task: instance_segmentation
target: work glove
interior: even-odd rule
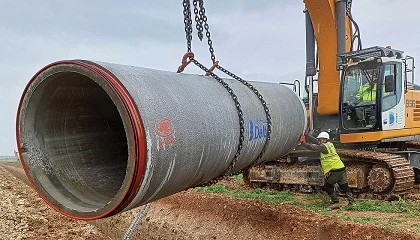
[[[303,133],[300,137],[299,142],[300,144],[306,141],[306,137]]]

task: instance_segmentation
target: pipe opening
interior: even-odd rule
[[[104,89],[98,84],[99,80],[94,80],[80,73],[74,72],[59,72],[46,76],[37,76],[42,79],[39,85],[35,87],[30,96],[31,100],[26,101],[26,110],[23,114],[25,135],[20,137],[22,144],[30,146],[24,154],[24,162],[40,192],[55,204],[71,211],[82,212],[92,212],[102,208],[120,195],[126,175],[128,164],[128,149],[127,138],[122,119],[117,107]]]

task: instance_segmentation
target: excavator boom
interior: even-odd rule
[[[338,114],[339,104],[338,105],[340,86],[340,74],[337,70],[337,54],[350,51],[352,32],[351,24],[348,16],[346,13],[346,1],[326,0],[321,1],[317,0],[305,0],[306,8],[311,20],[317,45],[319,63],[318,82],[318,104],[317,113],[323,115],[333,115]],[[339,27],[337,27],[340,23],[345,25],[345,32]],[[338,38],[344,38],[345,42],[342,46],[338,43],[341,43]],[[340,2],[345,6],[341,7],[335,7],[339,5],[335,2]],[[339,15],[343,19],[337,19]]]

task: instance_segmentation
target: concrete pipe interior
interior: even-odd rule
[[[98,84],[100,80],[91,78],[76,72],[61,72],[45,77],[32,93],[31,101],[27,101],[25,121],[25,136],[21,136],[23,142],[31,141],[37,151],[27,151],[26,166],[39,192],[55,205],[61,206],[65,212],[81,212],[110,211],[110,208],[103,206],[119,200],[125,179],[128,165],[128,147],[127,138],[123,122],[118,109],[108,93]],[[36,139],[25,139],[26,136],[36,136]],[[37,161],[37,164],[29,163],[27,161]]]

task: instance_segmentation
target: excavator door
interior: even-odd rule
[[[382,97],[381,102],[382,126],[382,130],[392,130],[401,129],[405,127],[405,112],[404,89],[402,69],[402,62],[398,61],[391,61],[384,63],[383,68],[384,73],[382,80]]]

